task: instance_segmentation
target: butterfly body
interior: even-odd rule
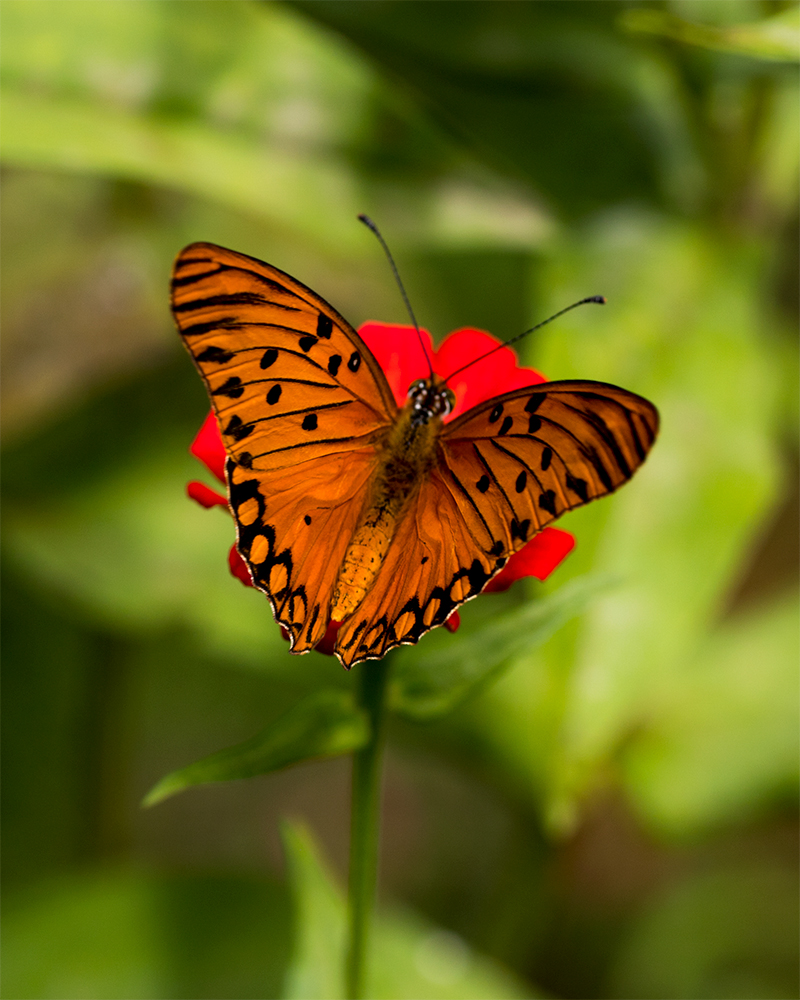
[[[380,458],[372,480],[371,493],[362,517],[345,555],[334,592],[330,613],[332,621],[342,622],[354,612],[365,596],[378,573],[404,510],[414,493],[427,478],[437,459],[437,442],[442,423],[442,416],[452,408],[452,393],[438,379],[432,378],[413,383],[409,390],[407,402],[390,428],[383,445],[378,451]]]
[[[257,587],[268,595],[275,617],[289,632],[292,652],[307,652],[321,642],[331,620],[341,623],[334,650],[345,666],[382,655],[395,646],[417,642],[425,632],[444,623],[457,606],[474,597],[535,534],[566,511],[618,489],[643,462],[657,434],[658,413],[648,401],[615,386],[584,380],[521,385],[452,416],[453,394],[437,374],[413,380],[404,406],[396,402],[387,378],[367,344],[338,312],[309,288],[267,263],[211,244],[201,243],[186,247],[177,258],[173,277],[172,306],[178,327],[209,392],[227,455],[225,471],[230,507],[236,521],[238,549]]]

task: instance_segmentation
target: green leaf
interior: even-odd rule
[[[437,645],[426,655],[429,645],[413,653],[400,652],[392,674],[390,693],[391,708],[416,719],[432,719],[448,712],[511,664],[514,658],[541,645],[562,625],[585,609],[591,597],[609,586],[610,578],[597,576],[575,579],[551,595],[530,602],[476,632],[452,639],[440,630]]]
[[[211,200],[301,239],[337,258],[373,253],[373,245],[353,220],[369,200],[374,213],[386,217],[403,189],[403,231],[446,245],[534,245],[550,228],[547,212],[500,177],[476,178],[472,168],[442,184],[436,169],[437,154],[428,129],[413,145],[424,164],[424,182],[413,169],[366,193],[353,163],[352,149],[367,155],[372,138],[367,125],[381,100],[381,84],[372,66],[335,36],[283,6],[247,4],[198,4],[189,21],[169,2],[104,9],[101,18],[90,2],[27,4],[9,0],[3,21],[7,53],[2,76],[3,162],[15,166],[76,171],[160,185]],[[409,131],[423,128],[417,120]]]
[[[5,888],[3,904],[3,996],[20,1000],[103,998],[107,1000],[176,1000],[181,997],[257,1000],[277,996],[287,962],[289,901],[282,887],[261,873],[204,872],[195,870],[151,871],[134,862],[128,866],[82,867],[79,871],[53,878],[38,879],[31,885]]]
[[[796,797],[800,723],[797,694],[798,634],[798,598],[794,591],[780,601],[722,625],[708,638],[682,685],[669,691],[654,723],[631,744],[622,763],[626,785],[637,808],[655,828],[668,835],[693,835],[723,822],[732,821],[784,795]]]
[[[615,961],[605,995],[619,998],[668,997],[678,1000],[701,998],[792,998],[797,996],[798,938],[797,873],[796,864],[781,862],[779,850],[767,864],[744,855],[735,866],[721,864],[716,870],[691,873],[677,885],[670,886],[649,903],[632,926]]]
[[[368,720],[354,705],[348,692],[324,690],[311,695],[250,740],[220,751],[164,777],[146,796],[144,805],[151,806],[184,789],[194,785],[241,779],[268,773],[309,759],[335,756],[351,752],[363,746],[368,736]]]
[[[424,997],[428,1000],[512,1000],[539,995],[490,960],[474,953],[460,937],[407,912],[393,910],[379,913],[374,930],[367,994],[373,1000],[405,1000],[409,997]],[[344,953],[346,937],[346,905],[344,897],[308,830],[299,824],[283,823],[283,836],[295,906],[295,940],[284,988],[284,1000],[344,1000]]]
[[[359,204],[351,175],[344,164],[325,157],[300,156],[266,148],[258,148],[246,137],[227,135],[195,123],[159,121],[141,114],[107,110],[92,104],[6,91],[2,103],[6,135],[3,153],[4,163],[20,166],[69,169],[161,184],[212,199],[230,207],[294,230],[334,251],[342,251],[342,240],[351,250],[364,240],[357,226],[351,225]]]
[[[282,833],[294,903],[294,943],[283,992],[284,1000],[344,1000],[344,956],[346,937],[346,905],[341,892],[322,858],[310,832],[302,824],[283,822]]]
[[[367,68],[285,10],[248,4],[198,5],[189,20],[169,4],[132,5],[105,10],[101,18],[90,3],[44,4],[48,14],[11,2],[4,24],[5,39],[14,55],[3,66],[4,162],[17,165],[83,171],[161,184],[211,199],[302,234],[338,254],[344,244],[366,246],[362,232],[350,222],[361,208],[352,171],[332,147],[331,134],[354,129],[372,77]],[[307,119],[302,152],[291,152],[296,143],[281,141],[282,122],[291,101],[303,103]],[[286,65],[307,66],[308,77],[324,81],[301,94],[288,82]]]
[[[785,11],[757,22],[725,26],[707,25],[692,23],[666,11],[652,8],[627,10],[620,16],[620,25],[633,34],[651,34],[670,39],[689,45],[756,58],[793,62],[800,60],[800,7],[795,5]]]
[[[581,286],[600,287],[608,295],[609,307],[569,321],[567,330],[543,331],[539,364],[551,377],[568,378],[584,374],[640,392],[660,409],[661,431],[646,464],[619,493],[564,520],[582,538],[580,523],[603,524],[593,553],[580,543],[575,552],[625,579],[625,585],[592,603],[570,650],[552,648],[553,670],[562,673],[565,656],[574,658],[557,745],[553,746],[551,821],[570,824],[576,798],[597,780],[611,753],[658,713],[666,693],[689,681],[690,668],[779,496],[779,465],[773,438],[776,368],[762,333],[757,293],[763,278],[759,260],[748,247],[727,245],[696,226],[650,220],[632,213],[608,218],[592,240],[582,240],[573,259],[561,257],[549,277],[560,301],[570,301],[578,274]]]

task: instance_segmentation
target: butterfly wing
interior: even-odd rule
[[[439,440],[438,464],[407,508],[380,572],[362,604],[338,633],[338,650],[346,664],[382,655],[396,644],[416,642],[430,628],[443,623],[453,610],[476,594],[534,534],[566,511],[616,490],[645,459],[658,431],[658,412],[649,402],[634,394],[604,383],[565,380],[517,390],[481,404],[444,427]]]
[[[229,457],[226,468],[231,506],[237,523],[237,545],[258,587],[268,594],[276,619],[290,631],[294,652],[307,651],[323,637],[335,578],[356,524],[383,436],[396,415],[396,405],[383,373],[366,345],[337,311],[299,281],[256,259],[205,242],[186,247],[176,259],[172,284],[172,308],[178,327],[207,387]]]
[[[398,644],[415,644],[424,633],[443,623],[460,604],[478,594],[505,561],[477,545],[454,497],[437,470],[433,472],[409,502],[375,581],[354,614],[343,623],[337,635],[336,652],[347,668],[363,659],[379,658]]]
[[[571,509],[612,492],[631,477],[651,448],[658,430],[658,411],[645,399],[615,386],[592,381],[561,381],[518,390],[479,405],[444,428],[441,438],[442,473],[447,486],[460,501],[459,506],[476,540],[502,547],[506,556],[522,547],[533,534]]]

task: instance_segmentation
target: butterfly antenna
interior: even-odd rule
[[[385,253],[407,310],[417,334],[424,355],[429,369],[429,375],[433,378],[433,371],[431,362],[417,322],[394,260],[386,243],[375,223],[366,214],[359,214],[358,219],[372,231],[377,238]]]
[[[524,337],[546,325],[566,313],[579,306],[590,303],[605,304],[606,300],[604,296],[597,295],[585,298],[564,308],[530,328],[507,341],[501,343],[484,354],[459,368],[444,379],[445,384],[452,378],[466,369],[488,357],[504,347],[512,345]]]

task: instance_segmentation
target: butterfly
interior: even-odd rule
[[[429,630],[443,624],[457,607],[478,594],[533,535],[567,511],[616,490],[642,464],[658,432],[658,412],[646,399],[620,388],[594,381],[557,381],[517,388],[481,403],[445,422],[456,402],[452,389],[438,376],[423,370],[409,387],[406,405],[399,408],[383,370],[361,337],[333,307],[299,281],[261,260],[208,243],[193,243],[177,255],[172,282],[172,307],[177,326],[205,383],[225,446],[228,498],[237,528],[237,546],[257,587],[267,594],[276,620],[288,631],[293,653],[307,653],[323,638],[331,621],[341,622],[334,651],[345,667],[382,656],[398,645],[415,643]]]

